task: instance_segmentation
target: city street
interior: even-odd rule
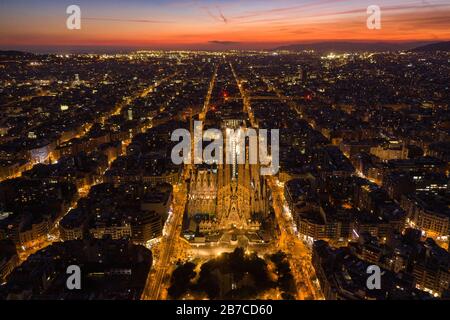
[[[279,185],[279,184],[275,177],[268,178],[269,187],[271,188],[274,201],[273,200],[273,205],[278,223],[281,231],[281,234],[276,244],[276,248],[283,251],[291,256],[290,262],[297,283],[298,293],[298,298],[302,300],[307,299],[324,299],[318,285],[311,280],[315,278],[314,269],[311,264],[311,252],[296,235],[296,228],[291,216],[286,213],[287,208],[287,204],[285,203],[283,187]]]
[[[159,255],[154,257],[154,262],[145,287],[142,299],[145,300],[156,300],[166,298],[167,281],[174,266],[173,262],[177,261],[179,257],[181,258],[183,254],[183,249],[186,244],[185,240],[180,237],[181,233],[182,221],[187,199],[186,191],[187,192],[185,184],[181,184],[174,187],[174,197],[172,207],[173,212],[169,217],[165,226],[165,231],[158,246]]]

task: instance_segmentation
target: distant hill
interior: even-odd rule
[[[442,42],[430,44],[418,47],[413,49],[412,51],[415,52],[432,52],[441,51],[450,52],[450,41],[446,42]]]
[[[319,43],[315,43],[297,44],[279,47],[273,50],[279,51],[283,50],[290,51],[295,51],[312,50],[320,52],[379,52],[392,51],[409,50],[425,44],[429,44],[429,42],[423,43],[414,42],[402,43],[376,42],[321,42]]]
[[[26,52],[9,50],[10,51],[1,51],[0,49],[0,57],[5,58],[25,57],[30,57],[34,56],[34,54]]]

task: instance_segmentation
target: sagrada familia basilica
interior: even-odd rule
[[[261,226],[261,221],[268,213],[268,203],[265,179],[260,175],[260,164],[250,164],[249,157],[249,146],[245,145],[245,164],[238,160],[237,154],[233,154],[231,163],[206,165],[192,165],[190,176],[189,198],[187,210],[189,218],[200,217],[196,231],[205,234],[218,233],[236,229],[242,231],[258,231]],[[246,121],[237,119],[221,121],[221,129],[224,134],[225,144],[229,143],[235,147],[237,141],[227,141],[230,137],[224,132],[229,129],[235,130],[240,128],[245,130]],[[238,153],[234,147],[233,152]]]

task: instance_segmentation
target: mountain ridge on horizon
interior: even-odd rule
[[[295,51],[312,50],[320,52],[354,52],[369,51],[378,52],[393,51],[410,50],[424,46],[440,43],[440,42],[425,41],[407,42],[402,43],[398,42],[385,42],[381,41],[371,42],[366,41],[364,42],[360,41],[356,42],[346,41],[327,41],[325,42],[317,42],[294,44],[278,47],[273,50],[276,51]]]
[[[5,57],[23,56],[30,56],[35,54],[26,51],[18,50],[0,50],[0,56]]]
[[[412,50],[410,51],[417,52],[432,52],[441,51],[450,52],[450,41],[446,41],[444,42],[439,42],[426,45],[415,48]]]
[[[333,41],[326,41],[324,42],[316,42],[293,44],[281,46],[269,49],[259,49],[259,51],[296,51],[313,50],[319,52],[376,52],[399,51],[407,50],[413,52],[430,52],[439,50],[442,51],[450,51],[450,41],[442,41],[438,42],[426,41],[406,42],[402,43],[396,42],[367,42]],[[99,53],[105,52],[114,53],[120,53],[131,52],[141,50],[146,50],[165,51],[164,49],[150,49],[134,47],[124,48],[126,47],[111,47],[106,50],[101,50],[102,47],[92,46],[87,47],[74,47],[69,50],[73,54],[91,53],[87,51],[93,50]],[[23,56],[33,56],[37,53],[32,50],[21,49],[17,50],[0,50],[0,56],[4,57]],[[250,51],[258,51],[258,49],[230,49],[232,48],[223,51],[235,50]],[[53,52],[56,48],[47,52],[43,52],[39,54],[57,54],[57,52]],[[207,49],[194,49],[191,51],[211,51]],[[175,49],[167,49],[166,51],[178,51]]]

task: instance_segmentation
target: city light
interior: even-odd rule
[[[88,3],[64,7],[59,18],[50,0],[31,6],[6,1],[1,13],[0,67],[0,300],[171,300],[166,306],[182,305],[175,314],[208,317],[221,312],[240,316],[245,309],[254,315],[297,304],[300,318],[304,300],[444,300],[450,296],[450,121],[449,114],[450,52],[447,14],[450,6],[442,0],[433,3],[357,6],[353,3],[326,1],[297,4],[292,1],[180,1],[116,4],[100,15],[104,7]],[[210,300],[211,306],[191,306],[193,300]],[[212,307],[217,301],[223,309]]]

